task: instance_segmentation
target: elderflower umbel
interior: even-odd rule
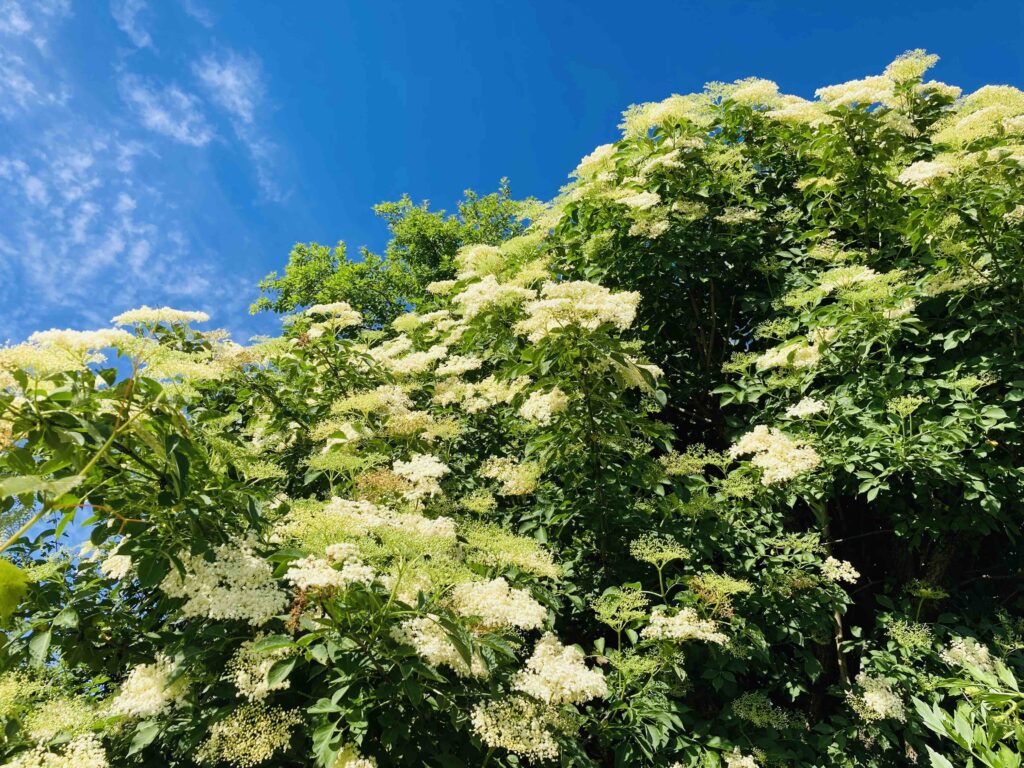
[[[524,288],[511,284],[499,284],[493,275],[488,275],[479,281],[470,285],[460,293],[453,297],[452,301],[462,307],[463,317],[471,318],[492,307],[504,307],[511,306],[536,297],[536,292],[530,289]]]
[[[729,449],[729,455],[734,458],[748,454],[753,454],[750,464],[762,470],[761,483],[766,486],[791,479],[815,469],[820,463],[820,458],[813,448],[789,437],[777,429],[770,429],[762,424],[743,436]]]
[[[729,638],[723,633],[717,630],[717,625],[713,621],[701,619],[693,608],[684,607],[677,614],[669,616],[665,613],[663,608],[656,608],[651,616],[650,624],[640,632],[643,637],[656,640],[671,640],[676,641],[699,640],[725,646]]]
[[[180,611],[184,617],[204,617],[217,620],[244,620],[253,625],[262,625],[284,610],[287,604],[287,596],[274,581],[272,565],[255,553],[251,544],[245,541],[222,544],[214,550],[214,559],[211,563],[202,557],[183,552],[178,555],[186,570],[184,577],[174,568],[162,581],[161,588],[169,597],[186,599]]]
[[[93,734],[87,734],[75,738],[61,747],[59,752],[50,751],[42,747],[17,755],[13,760],[4,764],[6,768],[109,768],[108,760],[99,737]]]
[[[179,678],[173,683],[168,682],[174,671],[173,661],[161,655],[154,663],[138,665],[132,669],[109,707],[113,713],[133,717],[149,717],[179,703],[187,693],[188,683],[185,678]]]
[[[458,376],[478,369],[483,366],[483,361],[478,357],[466,355],[452,355],[443,364],[439,365],[435,371],[436,376]]]
[[[785,412],[786,416],[793,418],[804,418],[826,411],[828,406],[824,401],[813,398],[803,398],[796,404],[788,408]]]
[[[209,316],[206,312],[177,310],[169,307],[154,308],[144,305],[137,309],[127,311],[113,318],[111,322],[122,326],[127,325],[186,324],[192,322],[205,322],[209,320]]]
[[[237,768],[250,768],[265,762],[280,750],[287,747],[291,738],[291,730],[303,720],[298,711],[289,711],[276,707],[269,707],[261,703],[250,703],[231,710],[229,714],[210,728],[207,738],[198,751],[197,757],[200,762],[225,762]]]
[[[560,569],[552,556],[541,543],[534,539],[512,534],[499,525],[479,522],[465,525],[462,529],[462,535],[471,551],[468,557],[474,562],[491,567],[514,567],[538,576],[554,579],[560,575]]]
[[[363,757],[354,745],[348,744],[343,746],[341,751],[329,768],[377,768],[377,762],[371,758]]]
[[[467,663],[435,616],[427,615],[405,620],[399,625],[393,626],[390,631],[392,638],[398,642],[412,647],[420,657],[433,667],[447,666],[461,677],[486,677],[487,667],[478,652],[473,653],[471,667]]]
[[[856,679],[856,683],[862,689],[860,694],[850,692],[846,695],[852,707],[863,720],[870,722],[885,719],[894,719],[900,722],[906,722],[905,708],[901,700],[893,690],[889,682],[882,678],[871,677],[865,672],[861,672]]]
[[[286,573],[284,579],[300,590],[346,589],[357,583],[367,585],[371,584],[375,576],[373,569],[357,561],[345,563],[341,569],[337,569],[327,560],[311,555],[293,562]]]
[[[765,371],[782,367],[790,367],[798,369],[814,367],[820,359],[820,351],[817,344],[807,344],[800,342],[788,342],[768,350],[756,358],[755,363],[758,371]]]
[[[568,397],[560,388],[556,387],[548,392],[532,392],[519,409],[519,414],[522,418],[540,425],[546,425],[550,423],[554,415],[565,410],[568,404]]]
[[[558,725],[557,714],[554,710],[524,696],[513,695],[508,697],[479,703],[474,708],[471,715],[473,731],[488,747],[504,749],[511,753],[532,761],[552,760],[558,757],[559,747],[551,732],[552,727]]]
[[[412,488],[404,494],[407,499],[416,500],[436,495],[442,492],[438,480],[450,472],[450,468],[434,456],[427,454],[413,454],[409,461],[396,460],[393,465],[393,471],[401,477],[407,480],[412,484]]]
[[[758,764],[753,756],[744,756],[738,748],[729,753],[724,755],[725,764],[725,768],[758,768]]]
[[[505,579],[500,577],[490,581],[482,582],[469,582],[455,586],[451,599],[451,606],[460,615],[480,617],[485,627],[494,628],[513,626],[525,630],[536,629],[542,626],[547,615],[547,609],[533,598],[527,590],[512,588]]]
[[[252,701],[264,700],[272,691],[290,688],[290,681],[286,678],[271,684],[268,678],[268,674],[275,663],[288,657],[293,651],[288,648],[278,648],[267,651],[259,651],[256,646],[267,635],[261,634],[243,643],[228,662],[225,678],[229,680],[235,685],[238,695]]]
[[[46,743],[63,733],[73,735],[87,731],[97,718],[96,713],[89,702],[81,699],[75,699],[59,696],[34,707],[25,718],[23,722],[24,727],[31,739],[38,743]]]
[[[945,663],[953,667],[975,667],[985,672],[993,672],[995,668],[991,653],[988,647],[972,638],[966,637],[957,637],[952,640],[947,648],[941,652],[940,656]]]
[[[917,161],[906,168],[900,173],[898,180],[905,185],[916,188],[930,185],[942,178],[949,176],[955,170],[950,164],[940,161]]]
[[[566,703],[579,704],[595,698],[607,697],[608,689],[603,673],[597,669],[590,669],[585,665],[583,652],[577,646],[563,646],[552,633],[546,633],[538,642],[533,654],[527,661],[524,669],[517,673],[513,682],[514,688],[544,703],[554,705]]]
[[[110,579],[119,580],[124,579],[131,572],[132,566],[132,558],[127,555],[111,554],[99,566],[101,573]]]
[[[334,328],[341,328],[359,325],[362,321],[362,315],[351,307],[346,301],[327,304],[316,304],[305,310],[305,315],[316,316],[326,316],[330,318],[329,325]]]
[[[521,462],[509,457],[492,457],[486,461],[481,469],[481,475],[486,478],[497,480],[501,483],[500,494],[513,496],[530,494],[536,489],[542,470],[540,466],[533,462]]]
[[[630,543],[630,553],[635,559],[652,564],[659,568],[663,568],[666,564],[675,560],[688,558],[690,554],[689,550],[671,536],[649,533],[641,536]]]
[[[845,582],[853,584],[860,578],[860,574],[849,562],[829,556],[822,565],[822,572],[825,578],[836,583]]]
[[[573,281],[560,283],[546,282],[541,289],[541,298],[526,305],[525,309],[528,317],[515,325],[516,333],[527,336],[531,341],[539,341],[555,331],[572,326],[577,326],[587,330],[595,330],[605,322],[625,331],[634,321],[640,297],[638,292],[612,292],[600,285],[586,281]]]

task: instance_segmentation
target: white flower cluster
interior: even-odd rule
[[[933,142],[963,146],[983,136],[991,135],[1001,127],[1005,130],[1007,122],[1024,114],[1024,92],[1011,86],[1001,85],[987,85],[962,99],[957,105],[955,112],[940,122],[940,129],[933,137]],[[1011,127],[1015,124],[1010,122]]]
[[[436,518],[428,518],[418,514],[409,513],[401,514],[385,507],[375,505],[366,501],[353,501],[335,497],[324,507],[323,514],[332,517],[344,530],[346,535],[357,537],[379,529],[389,529],[413,534],[420,537],[437,539],[440,544],[454,542],[456,535],[456,524],[451,518],[440,516]],[[343,548],[352,545],[336,544],[328,547],[326,553],[329,560],[340,562],[352,559],[352,555],[345,556]]]
[[[657,193],[644,190],[616,189],[610,196],[612,200],[635,210],[648,210],[661,202],[661,198]]]
[[[60,753],[49,751],[42,747],[17,755],[13,760],[4,764],[6,768],[110,768],[102,743],[96,735],[90,734],[77,737],[66,744]]]
[[[110,704],[111,713],[132,717],[149,717],[181,702],[187,693],[188,683],[185,678],[179,678],[173,683],[168,683],[175,669],[171,660],[161,655],[154,663],[139,665],[131,670],[119,691]]]
[[[525,696],[512,696],[488,701],[475,705],[471,715],[472,727],[477,736],[490,748],[500,748],[531,761],[541,761],[552,760],[558,757],[559,747],[550,731],[555,719],[551,709]]]
[[[355,584],[369,585],[376,577],[372,568],[356,560],[345,562],[339,570],[328,560],[311,555],[292,562],[284,578],[299,590],[322,590],[333,589],[344,590]]]
[[[741,437],[739,441],[730,448],[729,455],[734,458],[748,454],[754,454],[750,464],[762,470],[761,483],[766,486],[789,480],[813,470],[820,465],[820,457],[813,448],[789,437],[777,429],[770,429],[766,426],[760,425]]]
[[[398,642],[412,647],[420,657],[433,667],[447,666],[461,677],[485,677],[488,672],[486,665],[478,652],[472,655],[472,666],[468,665],[434,614],[409,619],[391,628],[390,635]]]
[[[685,607],[673,615],[667,615],[662,608],[656,608],[651,616],[649,625],[640,632],[643,637],[656,640],[669,640],[678,641],[697,640],[722,645],[728,644],[728,636],[719,631],[714,621],[701,619],[693,608]]]
[[[483,361],[478,357],[467,355],[452,355],[441,365],[434,371],[437,376],[458,376],[478,369],[483,366]]]
[[[822,565],[822,572],[825,578],[836,583],[843,582],[854,584],[860,577],[860,573],[849,562],[829,556]]]
[[[508,404],[524,389],[531,383],[529,377],[521,377],[508,381],[499,380],[492,375],[477,383],[451,379],[435,383],[434,402],[442,406],[458,404],[468,413],[479,413],[499,404]]]
[[[483,464],[480,473],[483,477],[496,480],[501,483],[500,494],[513,496],[529,494],[536,490],[543,469],[534,462],[520,462],[510,457],[492,457]]]
[[[765,351],[755,361],[757,371],[764,371],[782,367],[791,367],[800,369],[814,367],[820,359],[820,350],[818,345],[813,343],[793,342],[788,342]]]
[[[80,698],[72,698],[57,696],[35,706],[24,718],[23,726],[29,737],[37,743],[47,743],[63,733],[70,735],[74,735],[86,732],[97,719],[97,713],[93,708],[91,702]]]
[[[459,278],[479,277],[499,271],[504,263],[504,258],[499,247],[483,244],[471,244],[460,249],[456,256],[456,261],[459,266]]]
[[[541,298],[526,305],[527,318],[516,324],[515,330],[518,334],[527,336],[531,341],[539,341],[555,331],[574,326],[593,331],[606,322],[626,331],[634,321],[640,297],[638,292],[612,292],[600,285],[586,281],[571,281],[559,283],[545,282],[541,289]]]
[[[359,325],[362,321],[362,315],[347,303],[342,301],[328,304],[316,304],[305,310],[305,314],[312,316],[326,316],[330,318],[329,323],[331,327],[341,328]]]
[[[830,106],[850,106],[855,105],[870,106],[876,104],[887,104],[892,101],[894,82],[888,77],[884,75],[879,75],[816,89],[815,94],[821,101]]]
[[[917,161],[906,168],[900,173],[898,180],[905,185],[917,188],[930,185],[942,178],[949,176],[954,171],[954,167],[946,162],[938,161]]]
[[[865,672],[861,672],[856,679],[857,685],[862,689],[860,694],[848,693],[848,699],[854,709],[863,720],[870,722],[885,719],[894,719],[900,722],[905,722],[906,717],[904,704],[899,697],[893,690],[889,682],[882,678],[871,677]]]
[[[394,373],[401,375],[411,375],[425,372],[430,369],[433,365],[446,357],[448,353],[448,346],[437,344],[425,350],[412,352],[400,357],[389,357],[382,360],[381,364],[387,369]]]
[[[515,675],[512,685],[515,689],[549,705],[568,704],[579,704],[595,698],[607,697],[608,689],[603,673],[597,669],[590,669],[585,665],[583,652],[577,646],[563,646],[552,633],[546,633],[538,642],[532,656],[527,660],[525,668]]]
[[[775,82],[765,79],[751,77],[735,82],[727,91],[726,96],[736,103],[749,106],[771,106],[779,101],[779,88]]]
[[[952,640],[948,647],[941,652],[940,656],[945,663],[953,667],[975,667],[985,672],[993,672],[995,668],[994,661],[987,646],[969,637],[957,637]]]
[[[753,756],[744,756],[739,749],[735,749],[730,753],[724,755],[725,764],[725,768],[758,768],[758,764]]]
[[[492,307],[504,307],[511,306],[536,297],[535,291],[512,284],[500,284],[493,275],[487,275],[482,279],[470,285],[461,292],[453,297],[453,302],[461,306],[464,317],[471,319],[483,311]]]
[[[174,568],[163,580],[160,587],[169,597],[186,599],[180,611],[184,617],[204,617],[216,620],[244,620],[253,625],[262,625],[283,611],[287,605],[287,596],[274,579],[272,565],[255,553],[251,542],[240,541],[219,546],[214,551],[214,559],[211,563],[199,555],[195,557],[186,552],[179,553],[179,558],[186,568],[184,577]]]
[[[199,762],[212,763],[225,762],[237,768],[251,768],[267,761],[278,751],[287,747],[291,738],[291,730],[303,720],[298,711],[288,711],[256,702],[232,709],[228,715],[210,728],[206,741],[202,744],[196,755]]]
[[[113,318],[112,323],[123,326],[128,325],[187,324],[191,322],[205,322],[209,320],[209,316],[206,312],[178,310],[169,307],[153,308],[145,305],[139,308],[127,311]]]
[[[436,295],[446,295],[457,285],[458,281],[454,280],[441,280],[428,283],[426,287],[427,292]]]
[[[589,154],[583,158],[581,160],[571,175],[577,178],[582,179],[591,177],[604,170],[608,165],[615,153],[615,145],[609,143],[597,147]]]
[[[124,579],[131,571],[133,565],[131,557],[127,555],[112,554],[105,558],[99,567],[101,572],[108,578],[116,580]]]
[[[377,768],[377,762],[371,758],[367,758],[362,756],[355,746],[351,745],[345,745],[329,768]]]
[[[451,607],[460,615],[479,617],[485,627],[494,629],[502,627],[511,626],[526,630],[537,629],[542,626],[547,615],[547,609],[533,598],[528,590],[512,588],[505,579],[500,577],[486,582],[469,582],[457,585],[454,590],[451,599]]]
[[[225,677],[235,685],[238,695],[252,701],[264,700],[271,691],[288,689],[291,682],[286,678],[271,684],[268,678],[268,674],[275,663],[288,657],[292,651],[288,648],[278,648],[267,651],[257,650],[256,645],[267,636],[261,633],[254,638],[243,643],[229,661]]]
[[[826,123],[832,122],[833,118],[827,114],[823,104],[806,100],[797,96],[785,95],[778,100],[780,105],[766,112],[766,116],[783,123],[800,125],[804,124],[813,127]]]
[[[411,483],[413,487],[404,494],[406,498],[413,501],[441,494],[439,479],[449,473],[451,469],[435,456],[427,454],[413,454],[409,461],[396,460],[393,464],[393,472]]]
[[[861,265],[854,265],[845,267],[839,267],[824,273],[819,280],[819,289],[826,294],[830,294],[836,291],[851,287],[860,283],[869,282],[879,277],[879,273],[872,269]]]
[[[785,411],[786,416],[793,418],[805,418],[826,411],[828,407],[826,402],[818,399],[805,397]]]
[[[98,350],[110,347],[117,347],[133,339],[132,335],[125,331],[118,329],[102,329],[91,331],[79,331],[67,329],[51,329],[46,331],[39,331],[32,334],[28,337],[28,343],[44,347],[54,347],[73,353],[84,353],[91,350]]]
[[[569,401],[567,395],[557,386],[547,392],[532,392],[520,407],[519,414],[522,418],[540,425],[548,425],[555,414],[562,412],[566,409]]]

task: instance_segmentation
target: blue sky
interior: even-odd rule
[[[969,90],[989,82],[1024,86],[1024,2],[800,2],[560,2],[387,2],[219,2],[200,0],[0,0],[0,343],[48,327],[91,328],[121,311],[145,303],[204,309],[239,336],[272,330],[277,321],[246,315],[258,278],[283,264],[293,242],[316,240],[382,248],[387,234],[370,210],[373,203],[409,194],[449,209],[467,187],[491,192],[500,176],[510,177],[515,195],[551,198],[581,156],[614,137],[619,114],[628,104],[699,90],[704,82],[756,75],[776,80],[785,91],[810,97],[816,87],[880,72],[887,62],[907,48],[924,47],[943,56],[933,76]]]

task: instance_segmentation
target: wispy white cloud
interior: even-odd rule
[[[212,12],[198,0],[181,0],[182,7],[187,15],[191,17],[206,28],[213,28],[215,20]]]
[[[32,23],[21,4],[15,0],[5,0],[0,3],[0,32],[16,35],[27,35],[32,29]]]
[[[0,34],[27,38],[41,50],[47,45],[51,25],[69,15],[71,8],[71,0],[32,0],[28,3],[24,0],[0,0]]]
[[[253,276],[226,276],[215,262],[196,258],[194,241],[182,225],[175,203],[162,190],[139,182],[146,174],[134,165],[148,153],[126,147],[117,135],[108,136],[78,123],[73,133],[60,130],[21,144],[16,153],[0,155],[0,217],[9,223],[0,234],[0,257],[7,279],[0,287],[0,301],[5,307],[33,305],[38,310],[59,306],[81,324],[105,323],[115,312],[143,303],[182,303],[216,312],[221,319],[243,318]],[[22,337],[41,323],[37,315],[5,311],[0,318],[0,339]]]
[[[117,25],[128,37],[137,48],[151,47],[152,43],[151,36],[145,27],[141,18],[148,9],[147,0],[111,0],[111,13]]]
[[[256,108],[264,97],[264,88],[261,77],[259,60],[252,56],[247,57],[228,50],[218,55],[208,54],[194,65],[194,72],[208,93],[211,99],[236,119],[245,123],[251,123]]]
[[[69,0],[0,0],[0,117],[4,139],[0,146],[0,270],[0,340],[25,338],[31,331],[53,324],[85,326],[106,323],[114,313],[138,304],[174,304],[202,309],[239,330],[253,329],[245,310],[258,274],[245,274],[205,247],[196,230],[206,226],[194,192],[198,184],[215,202],[221,194],[209,164],[210,154],[193,149],[236,146],[248,155],[263,197],[280,199],[274,170],[278,150],[264,130],[266,90],[259,59],[225,50],[207,56],[173,80],[160,81],[126,71],[127,61],[110,61],[121,101],[105,106],[58,53],[65,31],[61,24],[71,11]],[[152,45],[142,0],[110,0],[115,20],[136,45]],[[226,125],[213,128],[220,112]],[[217,142],[218,133],[232,141]],[[190,86],[181,77],[194,77]]]
[[[62,103],[67,97],[66,89],[52,63],[47,60],[47,50],[54,27],[70,10],[67,0],[41,0],[31,4],[14,0],[0,0],[0,117],[8,118],[36,107]]]
[[[266,92],[260,59],[253,55],[244,56],[228,49],[204,55],[193,67],[193,71],[210,100],[226,112],[232,124],[236,137],[245,148],[251,158],[257,181],[263,194],[269,201],[281,202],[286,196],[276,180],[276,163],[277,147],[260,129],[256,114],[263,104]]]
[[[122,96],[137,115],[146,128],[174,139],[182,143],[198,147],[205,146],[214,138],[214,132],[203,113],[198,98],[174,85],[159,86],[134,75],[124,75],[120,83]]]

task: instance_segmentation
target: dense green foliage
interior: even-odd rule
[[[0,614],[7,616],[0,691],[8,766],[446,766],[793,767],[1020,766],[1024,628],[1021,582],[1024,229],[1024,92],[992,85],[970,95],[921,77],[935,59],[917,50],[897,59],[883,75],[821,89],[815,102],[780,94],[772,82],[751,79],[627,110],[621,139],[584,158],[560,196],[548,205],[470,194],[453,217],[404,200],[377,207],[392,235],[385,256],[346,261],[344,247],[296,246],[283,276],[269,275],[255,308],[286,312],[283,335],[244,347],[194,328],[202,314],[143,308],[115,318],[118,329],[44,332],[0,352],[0,503],[11,534],[0,547]],[[65,549],[61,536],[85,524],[92,552]],[[108,367],[99,352],[114,349],[120,361]]]
[[[373,209],[386,223],[391,236],[383,257],[362,247],[359,261],[347,259],[345,243],[340,243],[334,249],[314,243],[296,244],[291,253],[283,275],[272,272],[260,284],[261,296],[252,306],[251,311],[291,312],[305,305],[345,301],[362,314],[369,328],[387,325],[411,305],[415,306],[425,298],[425,285],[433,281],[453,277],[455,273],[455,257],[460,247],[475,244],[495,245],[521,233],[524,228],[523,217],[531,204],[511,200],[508,182],[503,179],[497,192],[480,197],[469,189],[457,207],[457,213],[446,216],[444,211],[430,211],[427,202],[416,206],[407,195],[398,201],[381,203]]]

